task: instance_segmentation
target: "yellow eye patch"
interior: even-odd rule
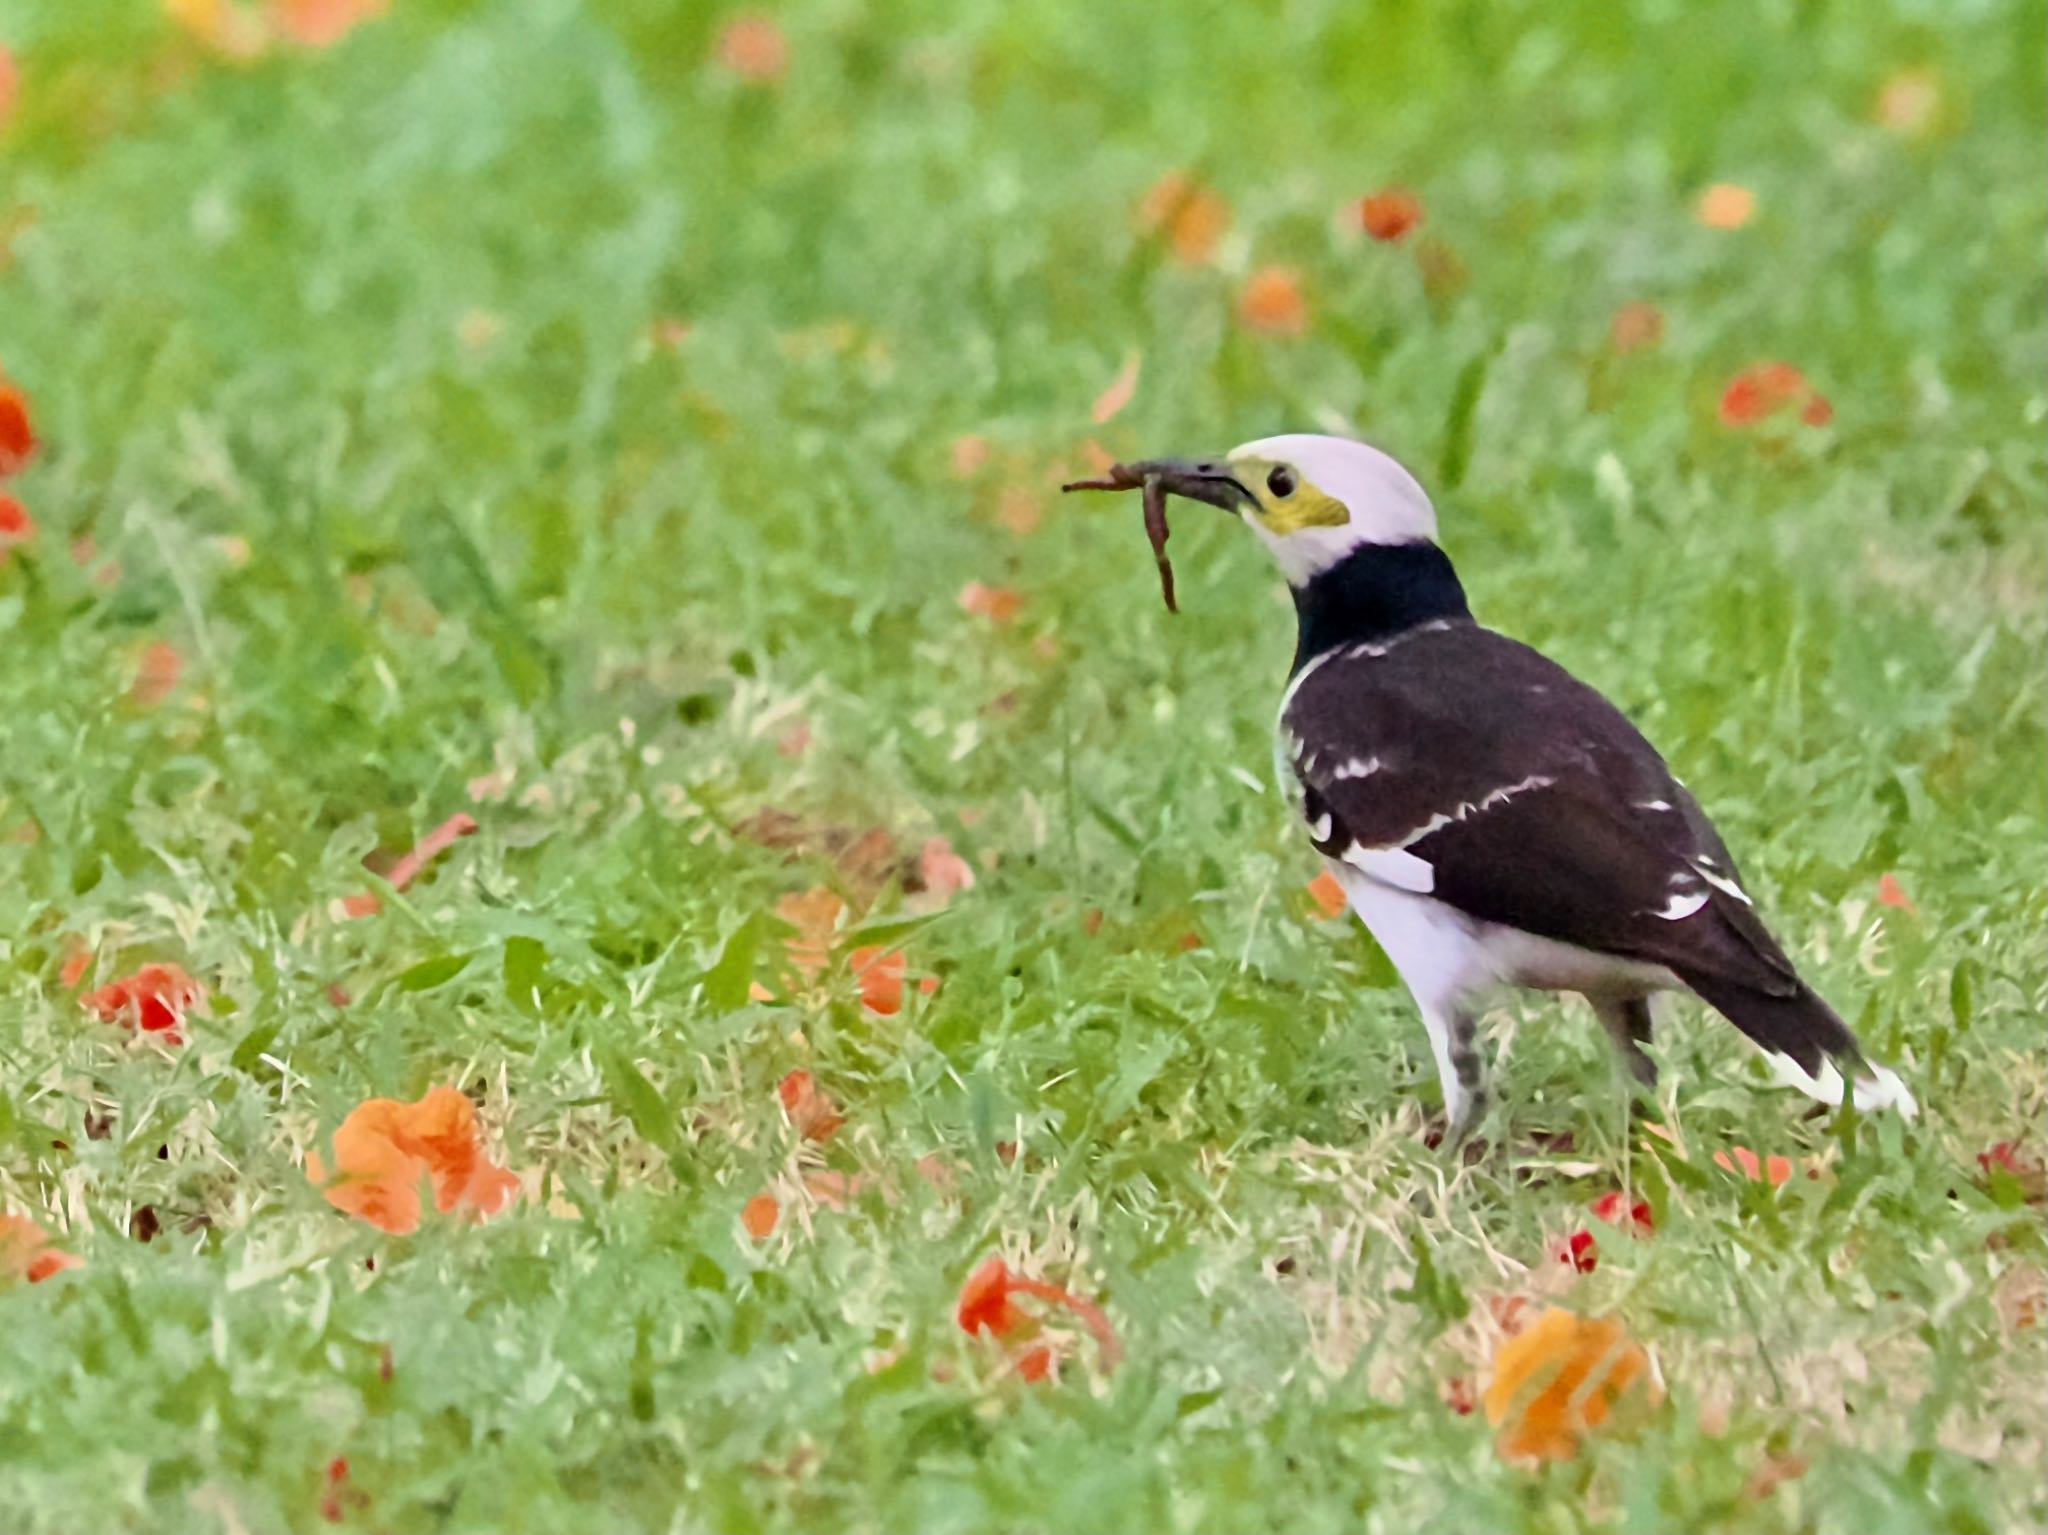
[[[1259,504],[1259,518],[1272,532],[1284,536],[1312,527],[1341,527],[1350,521],[1348,508],[1299,476],[1291,467],[1252,460],[1232,461],[1240,482],[1252,491]],[[1272,486],[1273,471],[1283,469],[1294,484],[1291,493],[1281,497]]]
[[[1345,525],[1349,520],[1349,511],[1343,504],[1304,482],[1287,498],[1279,499],[1264,491],[1260,497],[1262,514],[1266,524],[1279,534],[1289,534],[1311,527],[1335,527]]]

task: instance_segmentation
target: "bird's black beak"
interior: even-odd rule
[[[1125,466],[1136,478],[1156,478],[1167,493],[1212,505],[1233,512],[1246,505],[1256,505],[1256,499],[1237,478],[1226,461],[1219,457],[1189,460],[1173,459],[1141,461]]]

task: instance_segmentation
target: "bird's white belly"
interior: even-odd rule
[[[1679,981],[1666,967],[1627,960],[1474,918],[1429,895],[1390,885],[1338,860],[1325,861],[1346,892],[1349,904],[1388,955],[1412,993],[1424,1007],[1444,1006],[1499,985],[1627,996],[1676,987]]]

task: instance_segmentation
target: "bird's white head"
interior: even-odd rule
[[[1392,457],[1364,443],[1325,435],[1287,434],[1246,442],[1225,456],[1227,469],[1243,493],[1234,508],[1266,545],[1291,585],[1301,586],[1363,545],[1433,543],[1438,534],[1432,501],[1415,478]]]

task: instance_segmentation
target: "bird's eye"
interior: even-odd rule
[[[1271,470],[1267,479],[1268,488],[1274,496],[1283,499],[1292,495],[1297,487],[1296,478],[1292,470],[1285,466],[1278,466]]]

